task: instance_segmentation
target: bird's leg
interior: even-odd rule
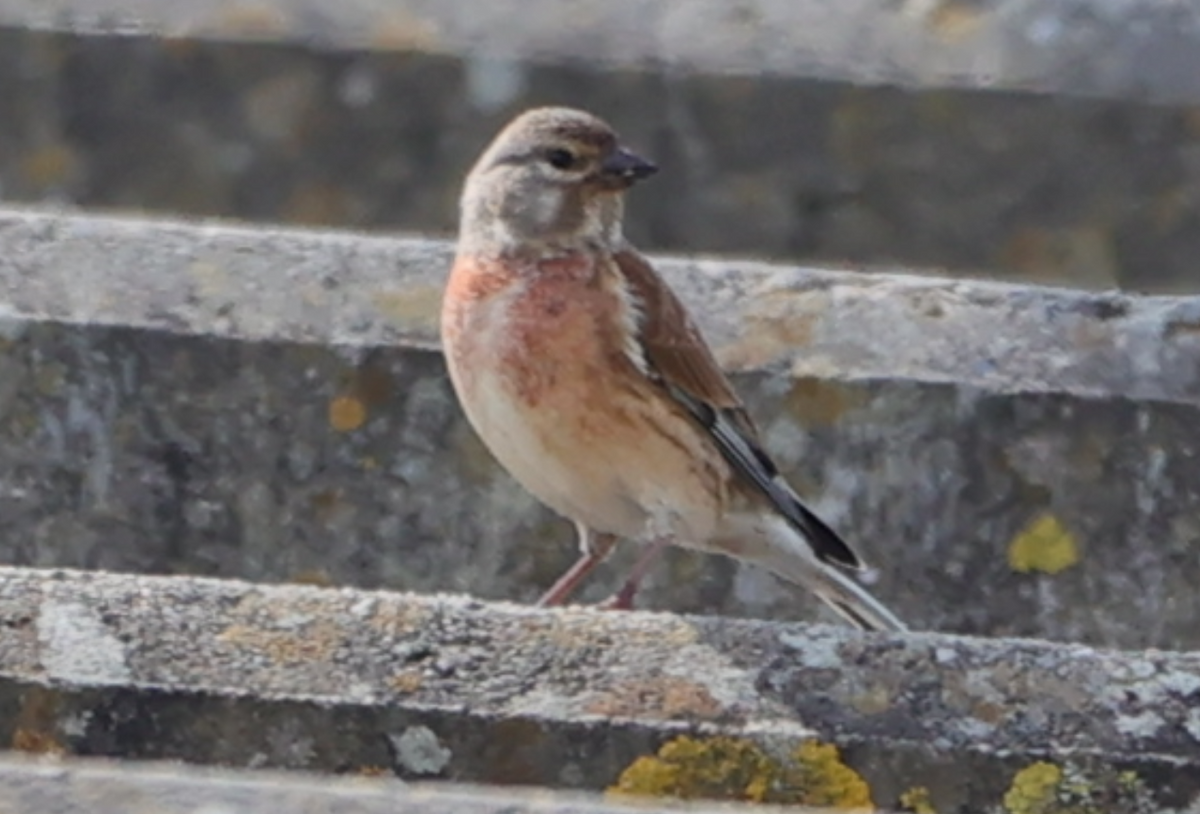
[[[616,594],[598,605],[599,608],[607,610],[631,610],[633,606],[633,601],[642,581],[649,572],[657,559],[672,541],[670,537],[660,537],[655,539],[648,545],[635,562],[628,577]]]
[[[597,533],[581,524],[577,524],[581,556],[555,583],[551,588],[544,593],[537,603],[538,607],[549,607],[563,604],[594,569],[598,565],[605,560],[617,542],[617,538],[613,535]]]

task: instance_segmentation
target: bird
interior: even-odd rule
[[[456,249],[443,297],[439,330],[452,387],[470,425],[501,466],[545,506],[576,524],[580,558],[537,602],[542,606],[562,605],[622,539],[644,546],[619,591],[603,606],[628,610],[656,558],[670,545],[731,557],[763,568],[814,593],[853,626],[864,630],[903,631],[907,627],[852,576],[866,567],[854,550],[797,496],[767,452],[758,429],[682,301],[623,234],[625,193],[658,171],[657,165],[625,145],[611,125],[592,113],[568,107],[536,107],[519,114],[496,135],[468,172],[462,187]]]

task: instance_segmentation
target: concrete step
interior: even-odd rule
[[[208,580],[2,568],[0,577],[0,739],[34,751],[341,773],[393,771],[406,778],[596,790],[612,786],[634,762],[685,734],[710,744],[720,736],[761,743],[764,754],[785,755],[812,738],[839,747],[841,760],[862,778],[875,805],[888,809],[918,786],[938,811],[978,811],[1037,795],[1094,795],[1123,812],[1183,807],[1200,793],[1200,658],[1197,654],[1121,652],[1014,639],[977,639],[928,634],[864,635],[840,628],[571,608],[554,612],[447,595],[427,596]]]
[[[452,395],[436,345],[437,310],[451,247],[437,241],[11,211],[0,212],[0,298],[6,314],[0,368],[0,560],[10,563],[309,581],[530,600],[576,557],[571,527],[542,509],[491,460],[466,423]],[[1200,299],[1132,296],[779,267],[736,260],[661,260],[663,271],[692,307],[763,427],[768,446],[799,490],[881,570],[875,591],[916,628],[954,632],[1021,635],[1123,647],[1200,648],[1198,570],[1200,371]],[[726,559],[676,552],[651,578],[641,600],[655,608],[783,619],[810,618],[815,609],[805,593]],[[582,596],[597,600],[613,589],[631,552],[621,552]]]

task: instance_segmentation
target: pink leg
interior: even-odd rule
[[[631,610],[633,606],[633,601],[639,589],[640,584],[664,550],[670,545],[671,539],[667,537],[662,537],[651,542],[635,562],[628,577],[618,592],[598,606],[602,609],[609,610]]]
[[[605,560],[617,542],[617,538],[610,535],[594,533],[580,525],[578,527],[582,555],[555,583],[537,602],[537,606],[542,607],[558,606],[564,603],[595,568],[599,564]]]

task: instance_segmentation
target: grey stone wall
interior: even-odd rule
[[[490,458],[460,414],[436,350],[436,315],[450,247],[442,242],[11,212],[0,214],[0,300],[8,304],[0,397],[1,560],[12,563],[321,582],[530,600],[576,557],[572,530],[532,501]],[[725,261],[663,260],[664,273],[695,311],[763,427],[768,444],[798,489],[880,569],[876,592],[918,629],[1049,638],[1125,647],[1196,648],[1200,482],[1196,478],[1200,299],[1185,297],[1142,298],[882,275],[871,277]],[[675,552],[652,577],[642,600],[652,608],[784,619],[810,617],[814,609],[803,592],[729,560]],[[630,552],[622,552],[583,595],[596,600],[615,587]]]
[[[1194,106],[1200,98],[1200,27],[1187,4],[1080,0],[980,2],[761,0],[739,4],[612,2],[519,4],[517,12],[470,2],[343,3],[334,16],[325,4],[293,0],[250,4],[8,0],[0,9],[0,84],[14,90],[0,98],[0,197],[23,202],[71,201],[85,206],[445,234],[453,228],[458,180],[484,142],[513,112],[535,103],[569,103],[598,111],[665,168],[633,201],[631,236],[651,250],[726,253],[869,268],[902,265],[947,273],[1131,290],[1194,291],[1193,258],[1200,253],[1200,130]]]

